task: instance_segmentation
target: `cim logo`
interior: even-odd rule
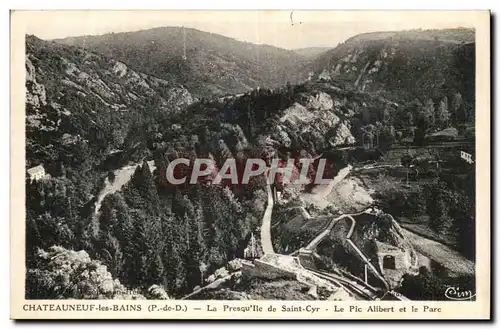
[[[470,164],[472,164],[474,162],[472,158],[472,155],[463,151],[461,151],[461,158]]]

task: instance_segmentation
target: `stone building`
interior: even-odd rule
[[[376,241],[378,260],[380,268],[380,272],[389,284],[391,288],[398,286],[404,274],[410,272],[411,264],[411,256],[409,250],[402,249],[392,245]]]
[[[40,164],[40,165],[33,167],[27,170],[28,173],[31,181],[36,181],[44,178],[46,174],[45,175],[45,170],[43,166],[43,165]]]

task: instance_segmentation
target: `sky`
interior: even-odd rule
[[[89,11],[17,11],[12,15],[21,15],[26,34],[33,34],[42,39],[53,39],[71,36],[91,35],[142,30],[156,27],[173,26],[185,26],[234,38],[241,41],[246,41],[258,44],[267,44],[288,49],[308,47],[332,47],[352,36],[367,32],[402,30],[421,28],[425,29],[463,27],[473,27],[477,12],[465,11],[456,12],[429,11],[317,11],[286,11],[124,11]]]

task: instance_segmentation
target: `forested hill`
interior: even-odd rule
[[[229,186],[201,184],[179,187],[164,185],[166,163],[176,157],[213,157],[219,169],[227,158],[243,159],[273,153],[283,157],[296,156],[311,157],[332,146],[356,144],[350,121],[362,105],[374,111],[392,104],[383,98],[344,91],[330,84],[290,85],[274,89],[260,89],[240,95],[196,102],[182,86],[133,70],[127,65],[115,59],[77,47],[42,41],[34,37],[28,37],[26,58],[27,168],[42,163],[49,175],[38,181],[26,180],[27,285],[38,288],[27,291],[27,298],[74,298],[78,296],[112,298],[126,289],[134,289],[146,295],[152,285],[160,285],[171,296],[180,297],[192,291],[195,286],[205,284],[206,273],[212,273],[235,257],[241,257],[253,233],[257,238],[267,199],[263,181],[258,179],[248,186],[234,185]],[[114,181],[113,169],[137,162],[142,163],[121,190],[106,196],[95,215],[95,198],[101,190],[105,179]],[[67,264],[89,267],[89,276],[97,270],[107,283],[110,277],[118,279],[122,284],[100,285],[99,280],[75,279]],[[54,253],[63,255],[67,262],[53,262]],[[150,170],[147,160],[154,160],[156,170]],[[326,169],[331,176],[338,168],[330,168]],[[73,253],[66,250],[82,250],[86,253]],[[97,263],[107,266],[107,273]]]
[[[160,28],[147,31],[68,39],[63,42],[77,44],[85,40],[87,48],[46,41],[28,35],[26,44],[26,169],[41,163],[49,175],[37,181],[26,180],[27,281],[34,289],[26,291],[29,298],[113,298],[130,288],[146,295],[160,285],[169,296],[180,297],[207,283],[207,276],[243,254],[253,237],[259,238],[259,230],[267,199],[265,181],[259,177],[247,185],[200,184],[183,186],[165,184],[165,171],[168,162],[180,157],[193,159],[203,157],[216,160],[215,175],[228,158],[236,159],[239,166],[246,158],[311,158],[321,155],[329,160],[324,178],[331,178],[348,160],[330,150],[343,146],[388,147],[398,139],[413,138],[417,142],[429,132],[466,123],[472,116],[459,91],[435,104],[429,91],[420,95],[422,102],[408,102],[377,93],[354,89],[340,82],[315,80],[297,84],[284,84],[287,66],[302,61],[295,53],[266,46],[257,46],[202,32],[186,29],[187,59],[183,59],[183,29]],[[106,195],[96,213],[94,209],[96,196],[101,192],[106,179],[112,183],[115,169],[140,164],[128,182],[116,193]],[[200,94],[209,93],[211,97],[197,99],[179,82],[185,82]],[[73,275],[75,268],[88,268],[88,277],[82,279]],[[219,96],[229,90],[238,91],[239,95]],[[278,88],[263,88],[262,84],[281,84]],[[151,169],[147,160],[153,160],[156,170]],[[403,85],[400,91],[414,92]],[[86,253],[74,253],[67,250],[84,250]],[[308,190],[313,184],[297,187]],[[62,262],[54,254],[61,254]]]
[[[26,151],[28,168],[43,162],[50,169],[55,169],[57,163],[86,172],[107,154],[121,148],[131,149],[133,137],[140,135],[148,120],[150,129],[154,129],[154,124],[149,117],[154,117],[158,120],[170,116],[173,112],[180,111],[195,100],[189,92],[182,86],[135,71],[115,59],[74,47],[43,41],[33,36],[26,36]]]
[[[175,81],[184,85],[196,96],[210,96],[216,94],[222,95],[230,93],[239,93],[259,87],[276,87],[287,82],[295,83],[298,81],[297,68],[305,61],[303,57],[295,52],[267,45],[258,45],[246,42],[242,42],[220,35],[183,27],[162,27],[135,32],[116,33],[94,36],[73,37],[57,40],[58,43],[82,46],[87,49],[111,56],[127,64],[132,68],[169,81]]]
[[[460,93],[465,103],[472,107],[474,103],[475,59],[475,30],[463,28],[437,30],[417,30],[390,32],[376,32],[357,35],[321,55],[311,63],[305,66],[303,70],[304,76],[313,70],[316,74],[325,72],[338,82],[342,82],[344,86],[358,90],[381,93],[386,97],[395,101],[410,101],[418,99],[423,103],[425,98],[432,98],[434,102],[439,101],[445,97],[449,99],[455,94]]]

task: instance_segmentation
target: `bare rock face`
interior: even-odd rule
[[[122,63],[117,61],[113,67],[112,71],[117,75],[120,77],[124,77],[127,73],[127,69],[128,69],[126,65]]]
[[[222,267],[222,268],[217,269],[214,274],[216,278],[221,278],[225,277],[229,275],[229,273],[227,269]]]
[[[354,144],[356,141],[351,133],[349,122],[341,119],[340,112],[340,108],[346,102],[342,99],[333,98],[327,92],[319,91],[305,94],[301,103],[297,102],[293,103],[290,107],[284,110],[274,131],[270,138],[279,144],[288,147],[292,144],[293,139],[307,140],[317,149],[333,146],[349,144]]]
[[[353,144],[357,142],[351,133],[348,123],[342,123],[338,125],[338,128],[334,137],[331,141],[331,144],[334,146],[348,144]]]
[[[170,299],[168,295],[165,291],[164,288],[158,285],[152,285],[152,286],[148,288],[148,296],[147,294],[148,299],[157,300],[168,300]]]
[[[315,110],[331,110],[333,106],[333,101],[330,95],[327,94],[323,92],[319,92],[316,96],[310,96],[307,101],[307,107],[308,107]]]
[[[216,279],[216,276],[214,274],[210,274],[212,275],[208,276],[206,280],[205,280],[207,284],[213,283]]]
[[[323,75],[341,78],[343,84],[347,84],[359,91],[391,93],[396,89],[408,94],[408,100],[422,95],[438,93],[443,84],[447,86],[446,90],[454,89],[463,94],[467,92],[460,81],[467,81],[474,78],[474,33],[473,29],[458,28],[456,29],[430,30],[420,30],[393,32],[378,32],[361,34],[348,39],[343,43],[319,56],[307,69],[313,68],[315,74],[321,79]],[[439,67],[434,66],[435,62],[448,63]],[[467,98],[472,102],[473,92]]]
[[[144,296],[128,291],[117,279],[113,279],[112,275],[108,272],[107,267],[103,265],[99,262],[91,259],[87,252],[83,250],[77,252],[56,246],[54,246],[46,250],[39,250],[38,256],[39,266],[37,269],[29,269],[27,277],[36,289],[28,292],[31,298],[38,299],[37,293],[43,296],[52,291],[56,292],[58,298],[75,299],[144,299]],[[49,288],[49,292],[43,290]]]
[[[185,88],[175,87],[169,90],[168,96],[166,99],[166,103],[172,107],[173,109],[178,110],[187,106],[195,102],[196,100]]]
[[[37,82],[36,75],[36,70],[29,57],[30,56],[26,56],[26,84],[27,88],[26,93],[26,103],[32,106],[37,109],[41,106],[46,105],[47,101],[45,87],[44,85]]]
[[[328,299],[328,300],[333,301],[344,301],[355,300],[355,298],[350,295],[345,289],[341,288],[336,291],[337,292],[332,293]]]
[[[228,263],[228,268],[230,273],[235,272],[241,270],[241,269],[243,265],[243,261],[244,260],[236,258],[238,259],[234,259],[229,262]]]
[[[317,287],[314,284],[313,287],[312,285],[308,291],[308,295],[309,295],[314,298],[317,299],[318,299]]]

